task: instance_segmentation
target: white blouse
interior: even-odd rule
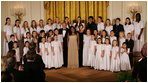
[[[102,21],[101,23],[97,23],[97,28],[98,32],[99,32],[104,29],[104,23]]]
[[[132,32],[133,30],[134,32],[134,28],[133,24],[129,24],[131,25],[124,25],[124,29],[126,38],[127,38],[127,34]]]
[[[40,31],[45,29],[43,28],[45,27],[41,28],[40,26],[37,26],[37,33],[40,34]]]
[[[21,31],[20,27],[16,27],[16,25],[13,29],[14,33],[18,34],[17,35],[18,40],[22,39],[21,38]]]
[[[53,30],[53,24],[52,26],[46,25],[44,28],[46,34],[49,30]]]
[[[107,31],[108,35],[110,35],[110,31],[113,30],[113,26],[106,26],[105,30]]]

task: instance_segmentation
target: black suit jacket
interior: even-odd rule
[[[131,38],[130,40],[126,39],[126,41],[125,41],[127,45],[127,48],[130,48],[130,52],[133,52],[134,44],[134,42]]]
[[[115,34],[116,37],[119,38],[119,33],[120,31],[124,31],[124,28],[122,24],[116,25],[117,24],[113,25],[113,30]]]
[[[91,30],[91,34],[93,34],[93,31],[96,30],[97,30],[97,24],[96,26],[95,22],[90,22],[92,23],[88,22],[86,28],[86,29],[90,29]]]
[[[15,42],[11,41],[8,43],[9,51],[13,49],[13,43]]]

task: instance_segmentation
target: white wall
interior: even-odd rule
[[[114,22],[114,19],[118,17],[121,19],[121,23],[124,24],[126,16],[127,17],[133,18],[132,17],[130,13],[129,14],[129,9],[128,9],[130,4],[136,3],[142,7],[142,12],[141,13],[142,19],[144,22],[145,27],[144,28],[145,37],[145,41],[147,41],[147,2],[145,1],[110,1],[109,4],[107,11],[109,13],[107,15],[109,19],[111,19],[112,22]]]

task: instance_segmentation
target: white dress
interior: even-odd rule
[[[45,27],[41,28],[40,26],[37,26],[37,33],[40,34],[40,31],[45,29],[43,28]]]
[[[13,49],[16,51],[16,61],[19,62],[20,62],[20,52],[18,47],[17,49]]]
[[[25,47],[23,49],[23,55],[24,57],[25,53],[26,55],[29,50],[29,48]]]
[[[101,30],[104,30],[104,23],[102,21],[101,23],[97,23],[97,29],[99,33]]]
[[[61,53],[60,59],[62,60],[60,60],[62,65],[64,64],[63,57],[63,50],[62,52],[63,48],[62,46],[63,40],[63,35],[58,35],[58,40],[61,44],[60,43]]]
[[[37,33],[37,28],[32,28],[31,26],[30,31],[31,35],[33,31],[36,31]]]
[[[112,49],[112,46],[110,45],[104,45],[104,64],[103,69],[106,70],[110,70],[110,56],[111,54],[110,53]]]
[[[138,40],[138,36],[140,33],[141,29],[145,28],[144,27],[144,22],[142,21],[138,22],[140,23],[137,22],[133,22],[134,26],[134,52],[140,52],[142,47],[143,47],[144,41],[144,29],[142,35],[141,33],[141,38],[142,39]]]
[[[83,35],[84,40],[83,38],[84,45],[83,48],[83,66],[89,66],[87,65],[88,61],[88,55],[89,57],[88,53],[89,55],[89,50],[90,46],[91,36]]]
[[[124,29],[126,39],[127,38],[127,34],[132,32],[133,30],[134,32],[134,28],[133,24],[129,24],[131,25],[124,25]]]
[[[61,26],[63,25],[55,23],[53,25],[53,31],[55,28],[60,29],[61,29]]]
[[[117,72],[120,71],[120,65],[119,52],[119,47],[117,45],[116,47],[112,47],[112,51],[111,64],[110,71],[115,72],[113,71]],[[117,51],[118,53],[118,54],[116,59],[113,58],[115,58]]]
[[[113,30],[113,26],[109,25],[111,26],[106,26],[105,30],[107,31],[108,35],[110,35],[110,31]]]
[[[73,25],[76,29],[76,31],[79,31],[79,27],[80,23],[79,23],[78,22],[77,27],[75,27],[76,23],[73,24]],[[85,24],[83,23],[80,24],[84,25],[82,26],[85,27]]]
[[[46,68],[47,68],[47,63],[48,65],[47,60],[47,53],[45,49],[45,44],[41,43],[39,45],[40,50],[41,48],[41,53],[42,59],[44,63]]]
[[[121,66],[121,70],[128,71],[126,70],[131,70],[130,62],[128,54],[125,52],[122,54],[120,54],[120,60]],[[122,49],[121,47],[121,52],[124,51],[123,47]],[[130,49],[128,49],[128,52],[130,52]]]
[[[44,28],[46,34],[49,30],[53,30],[53,26],[51,25],[52,26],[46,25]]]
[[[91,40],[90,43],[89,52],[88,57],[88,61],[87,65],[93,67],[95,66],[95,55],[94,50],[95,52],[96,41],[94,40],[95,41]]]
[[[94,68],[98,70],[98,69],[102,70],[103,68],[104,63],[103,62],[104,58],[100,56],[102,55],[102,51],[104,50],[104,45],[102,44],[97,44],[96,47],[96,54],[95,63],[95,67]]]
[[[13,29],[13,32],[17,34],[17,37],[19,41],[21,38],[21,31],[20,27],[16,27],[16,25]]]
[[[49,54],[45,56],[47,56],[47,59],[46,57],[47,60],[47,68],[49,68],[54,67],[53,60],[53,55],[51,45],[51,43],[46,42],[45,44],[45,48],[47,48]]]
[[[112,46],[113,40],[117,40],[117,37],[113,36],[115,37],[111,37],[110,35],[110,42]]]
[[[53,41],[51,43],[53,48],[54,48],[55,57],[54,55],[53,58],[54,58],[53,61],[54,67],[57,68],[62,67],[63,64],[62,63],[61,58],[60,60],[61,56],[60,58],[61,54],[60,49],[62,48],[59,48],[61,43],[58,41]],[[62,50],[61,49],[61,51],[62,51]]]
[[[22,26],[21,31],[21,35],[22,33],[25,39],[26,37],[26,33],[29,32],[29,28],[28,28],[25,30]]]
[[[125,38],[119,38],[119,47],[121,48],[123,43],[125,42]]]
[[[9,49],[8,46],[8,42],[12,41],[10,39],[10,35],[13,34],[12,31],[12,27],[7,25],[4,25],[3,29],[5,33],[6,31],[6,37],[8,41],[7,43],[4,39],[4,44],[3,48],[4,46],[3,51],[3,56],[6,56]]]

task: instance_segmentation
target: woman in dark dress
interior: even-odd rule
[[[82,62],[83,58],[83,40],[84,28],[82,24],[79,26],[79,33],[78,31],[79,35],[79,67],[82,67],[82,64],[83,60]]]

